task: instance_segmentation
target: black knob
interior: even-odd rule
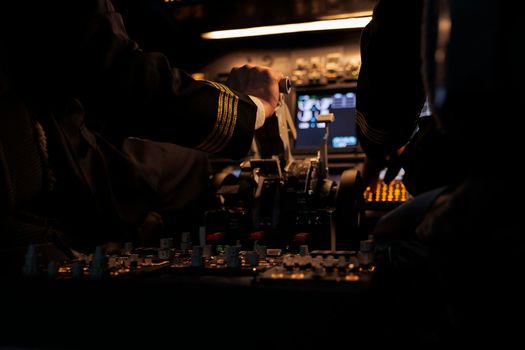
[[[291,92],[292,83],[289,77],[285,77],[279,81],[279,90],[281,93],[288,94]]]

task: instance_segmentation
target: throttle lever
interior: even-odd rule
[[[291,91],[292,85],[291,81],[289,77],[283,77],[279,82],[279,91],[280,93],[289,94]]]

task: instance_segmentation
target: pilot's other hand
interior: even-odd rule
[[[280,95],[279,88],[279,81],[283,78],[283,74],[270,68],[246,64],[241,67],[236,67],[232,69],[228,78],[227,85],[231,88],[240,92],[259,98],[264,107],[265,113],[265,117],[267,118],[273,115],[278,104]]]
[[[364,188],[370,187],[373,192],[376,188],[379,180],[380,173],[386,166],[386,159],[369,157],[366,157],[364,162],[361,168],[361,173],[364,185]]]
[[[378,184],[381,171],[386,169],[383,181],[387,184],[394,180],[399,173],[402,166],[400,157],[401,149],[396,154],[388,156],[384,158],[376,157],[366,157],[361,169],[362,177],[365,187],[365,188],[369,186],[373,192]]]

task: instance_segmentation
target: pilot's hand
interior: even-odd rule
[[[259,98],[264,106],[265,116],[267,118],[273,115],[278,104],[280,95],[279,88],[279,81],[284,77],[281,73],[269,68],[258,66],[253,66],[248,64],[241,67],[232,69],[228,78],[227,85],[231,88],[240,92]]]
[[[394,180],[399,173],[402,167],[400,155],[404,149],[399,149],[397,154],[381,158],[367,157],[364,162],[361,170],[363,182],[366,187],[370,186],[371,190],[375,190],[378,184],[381,171],[386,170],[383,180],[387,185],[393,180]]]
[[[361,173],[363,181],[364,188],[370,187],[373,192],[376,188],[379,180],[380,173],[386,166],[386,159],[378,158],[366,157],[361,169]]]

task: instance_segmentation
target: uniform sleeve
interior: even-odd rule
[[[103,95],[110,98],[103,104],[113,106],[112,114],[106,118],[105,130],[113,134],[124,131],[126,135],[173,143],[233,158],[242,158],[247,154],[252,141],[257,111],[257,107],[248,96],[231,90],[227,86],[209,81],[197,81],[181,70],[171,67],[166,57],[159,53],[145,53],[131,40],[127,37],[120,15],[109,5],[101,15],[100,39],[96,35],[92,37],[94,48],[104,48],[104,43],[108,43],[107,49],[93,53],[101,55],[97,61],[102,63],[105,78],[100,81],[105,88]],[[180,48],[187,51],[192,48]]]
[[[422,1],[408,1],[380,0],[375,7],[372,20],[363,31],[361,38],[361,69],[357,84],[357,114],[356,121],[360,143],[368,157],[383,157],[394,152],[408,141],[414,130],[425,99],[422,75],[421,49]]]
[[[12,45],[18,54],[16,59],[17,81],[22,82],[22,89],[33,89],[30,94],[49,101],[58,96],[70,96],[82,102],[85,109],[88,126],[116,144],[129,136],[173,143],[236,159],[244,157],[249,151],[253,137],[257,108],[249,96],[232,90],[221,84],[208,81],[197,81],[183,71],[171,66],[166,56],[157,52],[144,52],[127,34],[121,17],[108,0],[44,1],[29,0],[24,6],[15,4],[10,29],[19,33]],[[192,48],[180,47],[181,56]]]

